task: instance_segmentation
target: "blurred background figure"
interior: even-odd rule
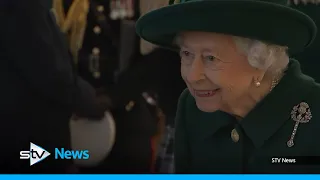
[[[178,100],[181,93],[186,87],[180,75],[180,58],[178,53],[176,52],[158,47],[143,40],[139,40],[140,47],[139,56],[132,65],[120,74],[116,85],[111,88],[105,89],[106,95],[107,93],[112,100],[112,102],[119,102],[117,106],[131,99],[133,95],[142,93],[144,95],[152,92],[154,99],[156,103],[153,109],[155,110],[157,119],[157,133],[152,138],[152,147],[153,151],[152,160],[152,172],[157,173],[173,173],[173,146],[172,148],[174,137],[174,119]],[[140,0],[140,14],[142,15],[152,10],[165,6],[168,2],[165,0],[150,1],[146,0]],[[129,86],[131,94],[125,92]],[[135,26],[130,27],[135,31]]]
[[[320,1],[318,0],[289,0],[289,2],[293,8],[294,8],[303,12],[308,15],[313,19],[316,24],[318,28],[318,32],[317,36],[315,40],[310,47],[309,47],[303,52],[299,54],[292,56],[297,59],[298,59],[301,65],[302,71],[306,74],[312,77],[318,82],[320,82],[320,74],[319,70],[320,66],[317,66],[318,62],[320,58],[320,33],[319,35],[320,27]]]
[[[73,65],[63,38],[61,33],[55,22],[54,16],[50,10],[52,1],[35,0],[31,1],[18,0],[16,1],[1,1],[0,20],[3,26],[0,31],[1,41],[0,55],[1,57],[1,93],[0,114],[2,121],[0,132],[2,147],[7,147],[1,149],[1,166],[0,173],[71,173],[72,166],[72,162],[67,160],[55,160],[54,156],[50,156],[43,161],[40,166],[34,166],[30,167],[30,161],[19,159],[19,152],[25,150],[29,150],[31,142],[40,146],[50,152],[54,152],[54,148],[59,147],[70,149],[70,141],[69,120],[73,114],[93,120],[100,120],[103,116],[108,107],[96,98],[95,90],[85,81],[76,75],[73,70]]]
[[[150,67],[148,74],[152,75],[147,83],[153,85],[158,93],[159,97],[158,101],[159,107],[163,110],[165,117],[166,115],[165,127],[161,135],[161,142],[156,142],[153,144],[157,145],[156,152],[154,172],[159,173],[173,173],[173,163],[174,159],[173,152],[174,130],[174,120],[176,112],[177,104],[180,95],[186,86],[180,75],[180,57],[178,52],[174,52],[170,50],[161,48],[154,45],[146,41],[141,39],[140,47],[140,51],[144,58],[145,63],[149,62],[151,65],[147,66]],[[168,5],[168,0],[147,1],[149,0],[140,0],[140,4],[141,16],[148,12],[162,7]]]
[[[92,167],[80,167],[82,173],[150,173],[152,161],[152,137],[156,134],[157,128],[157,121],[156,112],[150,103],[142,96],[142,92],[138,92],[131,90],[135,86],[139,86],[139,84],[129,84],[123,87],[117,85],[121,74],[125,72],[128,67],[136,63],[140,59],[138,38],[135,33],[134,23],[139,15],[139,6],[138,1],[130,0],[56,0],[52,2],[55,11],[57,22],[69,43],[69,48],[76,66],[78,74],[95,87],[97,94],[101,97],[112,100],[112,106],[111,111],[116,123],[116,139],[112,150],[109,155],[100,165]],[[122,96],[127,96],[130,98],[121,101]]]
[[[144,0],[125,1],[115,0],[66,1],[56,0],[54,6],[61,29],[68,37],[71,51],[78,68],[78,73],[96,87],[97,93],[109,98],[112,105],[112,111],[117,127],[117,134],[115,146],[110,154],[100,166],[89,168],[82,168],[82,172],[87,173],[168,173],[173,160],[172,149],[174,119],[178,99],[185,86],[180,76],[180,59],[178,53],[157,47],[139,39],[135,32],[135,22],[139,15],[168,4],[167,0],[148,1]],[[69,17],[74,19],[65,19]]]

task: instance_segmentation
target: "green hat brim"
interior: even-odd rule
[[[184,31],[193,31],[214,32],[255,39],[271,43],[288,47],[290,55],[300,52],[305,48],[311,44],[317,33],[317,27],[310,17],[303,13],[287,6],[262,1],[246,0],[208,0],[206,1],[193,1],[167,6],[150,12],[139,18],[136,24],[136,30],[138,35],[143,39],[157,45],[172,49],[177,49],[173,42],[177,34]]]

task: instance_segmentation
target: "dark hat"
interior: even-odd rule
[[[137,22],[136,26],[136,30],[139,36],[147,41],[160,46],[176,49],[173,41],[177,33],[185,31],[195,31],[214,32],[255,39],[274,44],[285,46],[289,47],[289,53],[291,54],[303,51],[304,48],[311,44],[316,35],[317,29],[315,24],[311,18],[305,14],[288,6],[288,0],[182,0],[178,3],[172,4],[172,0],[170,0],[171,4],[167,6],[150,12],[141,17]]]
[[[307,48],[301,53],[299,53],[293,56],[292,57],[300,61],[301,68],[303,73],[312,77],[318,82],[320,82],[320,78],[319,67],[318,65],[317,67],[318,61],[320,58],[320,38],[318,35],[313,42],[312,45]],[[291,7],[305,13],[311,17],[314,20],[319,30],[320,26],[320,1],[318,0],[290,0],[291,4]]]

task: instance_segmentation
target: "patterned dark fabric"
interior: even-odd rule
[[[160,145],[157,157],[156,168],[156,173],[167,174],[175,173],[174,172],[174,156],[173,152],[174,136],[174,127],[170,126],[172,125],[167,125],[164,135],[162,139],[162,143]]]

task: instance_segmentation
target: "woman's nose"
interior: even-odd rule
[[[194,83],[204,79],[204,66],[202,60],[199,58],[197,58],[193,63],[188,74],[187,79],[190,83]]]

